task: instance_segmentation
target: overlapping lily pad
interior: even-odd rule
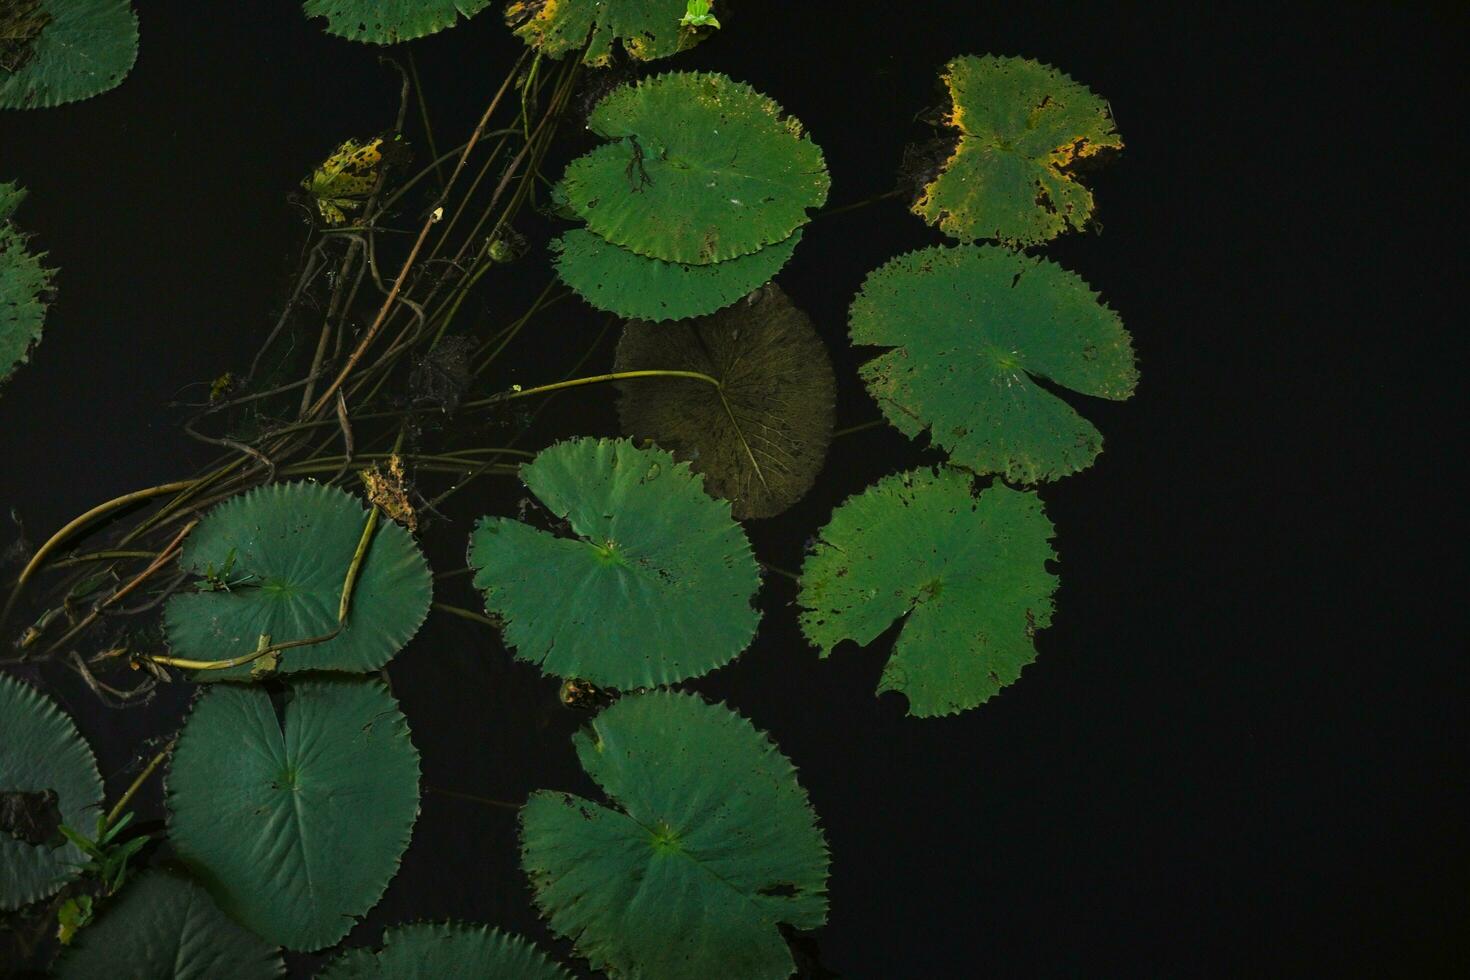
[[[1064,231],[1083,229],[1093,216],[1093,194],[1075,178],[1077,164],[1123,147],[1107,102],[1053,67],[1022,58],[965,56],[951,61],[942,73],[952,101],[947,123],[960,132],[956,149],[938,177],[926,187],[912,209],[951,236],[962,240],[993,239],[1014,247],[1046,242]]]
[[[380,950],[356,949],[345,951],[316,976],[318,980],[434,980],[456,977],[480,977],[498,980],[571,980],[569,975],[526,940],[486,926],[455,923],[418,923],[386,929]]]
[[[407,723],[385,685],[376,680],[327,676],[297,681],[275,698],[255,686],[219,685],[209,688],[191,713],[174,751],[167,786],[169,837],[180,855],[226,913],[261,937],[295,950],[314,950],[336,943],[381,897],[408,843],[419,805],[419,756],[410,739]]]
[[[15,68],[0,67],[0,108],[46,108],[89,98],[117,87],[130,71],[138,53],[137,18],[128,0],[9,0],[0,16],[0,27],[11,32],[0,51],[0,56]]]
[[[716,73],[683,72],[660,75],[617,90],[603,99],[589,117],[588,127],[610,141],[569,164],[562,182],[568,204],[598,236],[641,255],[673,262],[703,265],[732,259],[788,239],[826,199],[829,179],[820,148],[804,134],[800,123],[751,87]]]
[[[1118,315],[1101,302],[1083,279],[1051,262],[993,246],[929,247],[895,258],[869,275],[850,309],[852,343],[890,348],[860,368],[864,382],[889,421],[911,438],[928,429],[932,442],[948,451],[953,461],[982,473],[1001,473],[1010,481],[1027,483],[1055,479],[1089,466],[1101,450],[1103,437],[1093,425],[1037,381],[1095,397],[1121,401],[1132,395],[1138,378],[1131,341]]]
[[[532,795],[521,814],[522,859],[540,908],[556,932],[572,939],[581,955],[610,975],[699,980],[710,977],[786,978],[795,970],[791,953],[779,930],[781,923],[799,930],[814,930],[825,921],[828,854],[816,817],[791,765],[769,738],[735,713],[689,694],[659,692],[621,698],[574,738],[579,762],[610,800],[605,805],[570,794],[543,790]]]
[[[0,910],[9,910],[51,895],[76,875],[86,856],[59,832],[61,824],[88,834],[96,825],[103,794],[102,782],[93,754],[71,720],[57,709],[51,700],[27,684],[0,673]]]
[[[620,42],[629,56],[642,62],[669,56],[696,44],[707,32],[680,26],[686,10],[685,0],[516,0],[506,5],[505,18],[518,37],[547,57],[557,58],[586,49],[581,60],[589,66],[604,66],[611,60],[615,43]]]
[[[193,980],[267,980],[285,972],[280,950],[234,923],[217,908],[203,887],[184,876],[162,871],[149,871],[130,881],[121,893],[109,901],[96,922],[81,930],[56,964],[60,980],[111,980],[123,976]]]
[[[430,35],[454,26],[461,16],[468,19],[488,7],[491,0],[304,0],[303,9],[307,17],[326,17],[326,32],[353,41],[383,45],[392,44]]]
[[[16,183],[0,183],[0,386],[29,356],[29,352],[41,337],[55,271],[41,264],[46,253],[33,253],[26,247],[26,237],[14,225],[11,216],[27,195]]]
[[[626,325],[614,365],[616,371],[657,369],[695,371],[719,379],[721,388],[693,379],[643,379],[621,383],[619,409],[624,431],[635,438],[651,440],[704,475],[707,492],[730,500],[736,518],[769,517],[786,509],[809,490],[823,464],[834,424],[835,380],[827,351],[808,318],[778,287],[770,286],[713,315],[668,325],[634,321]]]
[[[165,607],[165,626],[174,656],[207,661],[226,659],[254,651],[262,634],[279,643],[325,635],[335,629],[345,576],[369,516],[360,500],[336,488],[303,482],[271,485],[246,492],[214,508],[186,540],[179,562],[184,570],[205,577],[200,591],[176,596]],[[380,668],[413,636],[427,615],[433,589],[428,566],[409,533],[391,521],[379,522],[355,583],[346,629],[332,639],[283,652],[277,669],[284,672],[320,669],[364,672]],[[199,674],[205,680],[248,676],[249,666]]]
[[[627,440],[580,438],[553,445],[522,468],[522,479],[555,518],[568,520],[572,536],[559,536],[507,518],[483,517],[472,534],[468,560],[489,612],[505,619],[504,636],[518,658],[537,664],[545,672],[618,689],[667,684],[707,672],[734,659],[753,638],[759,615],[750,603],[759,586],[759,573],[743,530],[731,519],[729,505],[705,494],[702,478],[660,448],[640,449]]]

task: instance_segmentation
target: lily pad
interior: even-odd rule
[[[787,978],[796,967],[779,925],[807,931],[821,926],[826,917],[827,845],[793,767],[770,739],[734,712],[691,695],[664,691],[621,698],[573,738],[581,765],[611,801],[608,806],[571,794],[541,790],[533,794],[521,812],[522,865],[531,879],[536,902],[554,931],[571,939],[593,967],[613,975],[698,980],[710,977]]]
[[[583,228],[569,230],[551,245],[558,255],[556,265],[560,278],[592,306],[631,319],[662,321],[702,316],[730,305],[768,281],[789,261],[802,234],[799,229],[785,240],[740,257],[705,265],[668,262],[643,256],[608,242]]]
[[[1056,479],[1089,466],[1103,448],[1099,430],[1038,381],[1092,396],[1121,401],[1132,396],[1138,377],[1130,338],[1117,314],[1102,303],[1084,280],[1054,263],[992,246],[930,247],[895,258],[868,276],[849,310],[852,343],[891,348],[859,368],[862,378],[888,420],[911,438],[927,428],[933,443],[945,449],[956,463],[983,473],[998,472],[1014,483]]]
[[[37,6],[22,1],[15,10],[25,13],[27,39],[6,54],[19,68],[13,71],[0,69],[0,108],[45,108],[90,98],[118,86],[134,65],[138,49],[137,18],[128,0],[41,0]]]
[[[902,618],[902,630],[882,674],[877,692],[896,691],[907,697],[909,714],[922,717],[947,715],[980,705],[1020,676],[1022,668],[1035,659],[1034,632],[1050,625],[1057,578],[1045,568],[1056,556],[1049,543],[1054,531],[1037,494],[996,484],[975,495],[970,473],[946,467],[936,471],[923,469],[888,477],[838,506],[802,569],[799,598],[801,630],[827,657],[843,639],[865,646]]]
[[[432,980],[454,977],[483,977],[498,980],[569,980],[571,976],[526,940],[486,926],[451,923],[418,923],[390,928],[383,933],[381,950],[357,949],[345,951],[316,976],[318,980]]]
[[[30,350],[40,340],[48,305],[47,299],[52,291],[55,271],[41,264],[46,253],[33,254],[26,246],[26,238],[14,225],[9,217],[25,198],[26,192],[15,183],[0,183],[0,385],[28,358]]]
[[[326,17],[326,33],[354,41],[382,45],[392,44],[427,36],[454,26],[461,16],[468,19],[488,7],[491,0],[304,0],[303,9],[307,17]]]
[[[583,64],[603,67],[611,61],[615,42],[620,42],[629,56],[642,62],[673,55],[698,43],[708,33],[680,26],[686,9],[685,0],[517,0],[506,5],[505,19],[516,35],[544,55],[555,59],[584,49]]]
[[[808,492],[824,462],[834,423],[835,379],[827,351],[808,317],[774,284],[713,315],[668,325],[628,322],[618,348],[614,367],[616,371],[657,369],[695,371],[719,379],[721,388],[693,379],[655,378],[620,383],[619,411],[624,431],[634,438],[653,441],[704,475],[708,493],[731,500],[733,516],[742,519],[775,516]]]
[[[957,148],[937,178],[926,187],[912,209],[948,235],[962,240],[993,239],[1015,247],[1046,242],[1065,231],[1085,228],[1095,211],[1092,193],[1076,179],[1076,165],[1123,146],[1107,102],[1053,67],[1022,58],[965,56],[949,62],[942,75],[953,103],[946,122],[960,132]]]
[[[0,826],[0,912],[50,896],[78,874],[78,866],[86,861],[85,855],[58,832],[57,823],[88,833],[95,827],[103,795],[102,781],[93,754],[71,720],[57,709],[52,701],[28,684],[0,673],[0,796],[7,800]]]
[[[310,951],[334,944],[380,899],[407,845],[419,806],[419,759],[403,715],[384,684],[376,680],[326,676],[291,683],[282,709],[259,687],[213,685],[192,710],[173,754],[167,789],[169,837],[181,857],[226,913],[261,937],[294,950]]]
[[[222,660],[255,651],[262,634],[277,643],[326,635],[335,628],[345,577],[369,516],[360,500],[338,489],[312,483],[272,484],[241,494],[214,508],[187,538],[179,561],[183,570],[206,577],[201,591],[173,597],[165,607],[165,626],[173,655],[196,660]],[[328,641],[283,651],[277,670],[285,672],[319,669],[365,672],[379,669],[411,639],[427,616],[433,587],[428,566],[409,533],[392,521],[380,521],[355,582],[346,629]],[[227,670],[200,672],[201,679],[236,679],[249,676],[249,665]]]
[[[80,931],[58,960],[56,973],[63,980],[113,980],[123,975],[171,980],[264,980],[282,975],[284,966],[279,950],[232,922],[217,908],[203,887],[186,877],[162,871],[148,871],[130,881],[119,895],[111,899],[95,923]]]
[[[602,238],[642,255],[671,262],[709,264],[752,253],[787,238],[808,220],[808,210],[823,205],[830,183],[821,150],[779,105],[749,86],[716,73],[682,72],[660,75],[614,91],[599,103],[588,119],[589,128],[610,141],[569,164],[562,182],[569,206]]]
[[[468,558],[476,587],[485,591],[487,611],[505,620],[504,636],[518,658],[536,664],[545,672],[618,689],[667,684],[705,673],[734,659],[751,641],[760,616],[750,603],[759,586],[759,573],[743,529],[731,519],[728,503],[707,496],[701,478],[662,449],[639,449],[628,441],[584,438],[554,444],[521,469],[522,479],[556,518],[568,520],[574,537],[561,537],[506,518],[483,517],[472,534]]]

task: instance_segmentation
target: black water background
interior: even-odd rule
[[[1062,555],[1059,612],[1024,680],[982,709],[942,722],[905,719],[900,698],[871,696],[890,639],[822,661],[795,634],[789,584],[768,583],[761,636],[739,662],[694,685],[768,729],[799,767],[833,845],[831,921],[818,937],[826,966],[852,977],[1099,974],[1406,973],[1464,962],[1465,876],[1461,646],[1465,635],[1432,601],[1457,536],[1432,451],[1454,425],[1437,372],[1463,349],[1434,296],[1449,265],[1428,247],[1464,210],[1449,152],[1459,127],[1442,99],[1459,85],[1452,42],[1464,19],[1408,6],[1369,4],[1173,12],[1099,4],[746,4],[715,39],[671,64],[727,71],[781,100],[825,148],[838,204],[886,191],[917,111],[938,104],[935,69],[957,52],[1028,54],[1056,64],[1110,99],[1129,148],[1094,180],[1105,230],[1046,250],[1099,288],[1133,330],[1145,380],[1132,403],[1085,405],[1108,439],[1097,466],[1044,491]],[[142,3],[142,57],[121,90],[69,109],[0,116],[0,174],[32,189],[20,218],[64,272],[43,346],[0,396],[0,502],[17,507],[34,538],[102,499],[191,473],[208,455],[182,435],[167,401],[248,360],[283,298],[304,226],[284,196],[337,139],[381,130],[396,107],[397,80],[368,49],[324,36],[294,5]],[[556,706],[552,686],[472,624],[435,621],[390,668],[432,785],[515,801],[542,785],[590,792],[567,739],[578,719]],[[373,942],[381,925],[419,917],[482,920],[546,940],[519,872],[511,813],[429,794],[399,877],[350,943]],[[839,360],[841,425],[872,417],[843,341],[846,304],[869,268],[938,236],[893,201],[815,223],[781,283],[812,314]],[[442,139],[466,130],[519,46],[491,15],[414,46]],[[847,493],[926,456],[883,429],[840,441],[818,490],[785,517],[751,526],[758,553],[779,566],[798,566],[803,542]],[[95,747],[114,795],[138,746],[183,710],[177,695],[142,713],[102,713],[63,671],[44,675]],[[570,303],[526,333],[497,383],[560,376],[602,321]],[[542,255],[484,293],[469,322],[488,330],[515,316],[542,285]],[[610,390],[559,398],[538,436],[616,431]],[[458,516],[513,508],[515,489],[503,480],[467,495]],[[438,568],[460,560],[465,523],[430,543]]]

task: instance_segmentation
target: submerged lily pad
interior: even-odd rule
[[[116,87],[129,74],[138,54],[137,18],[128,0],[42,0],[36,5],[21,0],[15,7],[16,25],[25,36],[6,48],[6,57],[19,67],[13,70],[0,69],[0,108],[44,108],[87,99]],[[0,16],[0,26],[7,26],[8,10]]]
[[[751,641],[760,615],[750,604],[759,586],[759,573],[743,529],[730,518],[729,505],[705,494],[701,477],[660,449],[640,449],[626,440],[580,438],[553,445],[522,468],[522,479],[556,518],[568,520],[575,537],[560,537],[507,518],[482,517],[471,538],[468,560],[475,572],[474,585],[485,592],[486,610],[505,620],[504,636],[518,658],[536,664],[545,672],[618,689],[667,684],[705,673],[734,659]]]
[[[765,247],[756,252],[716,263],[702,265],[670,262],[643,256],[608,242],[583,228],[571,229],[552,245],[558,254],[556,265],[560,278],[592,306],[631,319],[663,321],[706,315],[733,303],[770,280],[789,261],[803,233],[799,229],[783,241]]]
[[[962,240],[993,239],[1016,247],[1048,241],[1066,230],[1086,227],[1095,208],[1091,192],[1075,179],[1074,166],[1105,151],[1122,149],[1107,102],[1053,67],[1022,58],[965,56],[951,61],[942,74],[953,103],[946,122],[961,133],[955,151],[938,177],[926,187],[912,209],[951,236]]]
[[[824,462],[834,425],[835,380],[827,351],[808,318],[778,287],[770,286],[713,315],[668,325],[630,321],[616,352],[615,371],[658,369],[694,371],[719,379],[721,388],[694,379],[654,378],[620,383],[619,411],[624,431],[634,438],[653,441],[704,475],[708,493],[731,500],[733,515],[742,519],[773,516],[789,507],[809,490]]]
[[[779,926],[811,931],[825,921],[828,848],[793,767],[768,737],[734,712],[690,694],[657,692],[621,698],[573,738],[580,763],[611,801],[608,806],[571,794],[542,790],[533,794],[521,812],[522,863],[532,882],[536,902],[554,931],[571,939],[593,967],[613,975],[698,980],[711,977],[787,978],[795,966]]]
[[[183,570],[206,577],[202,591],[173,597],[165,607],[165,626],[173,655],[194,660],[224,660],[254,651],[262,634],[279,643],[329,634],[336,626],[342,587],[369,514],[359,499],[335,488],[303,482],[270,485],[240,494],[211,510],[186,540],[179,562]],[[329,641],[283,651],[277,670],[284,672],[320,669],[364,672],[379,669],[411,639],[427,615],[433,587],[428,566],[409,533],[392,521],[380,521],[353,588],[347,628]],[[248,677],[249,665],[229,670],[200,672],[201,680]]]
[[[454,26],[461,16],[468,19],[488,7],[491,0],[304,0],[303,9],[307,17],[326,17],[326,33],[354,41],[385,45],[427,36]]]
[[[706,33],[680,26],[686,9],[685,0],[516,0],[506,6],[505,17],[515,34],[543,55],[558,59],[566,54],[580,51],[586,46],[583,63],[590,66],[604,66],[611,60],[615,42],[620,42],[629,56],[642,62],[669,56],[695,45]]]
[[[996,484],[976,495],[969,473],[946,467],[937,471],[919,470],[888,477],[838,506],[802,569],[799,598],[803,634],[827,656],[845,638],[866,646],[900,618],[904,623],[877,690],[904,693],[910,714],[923,717],[951,714],[979,705],[1019,677],[1023,667],[1035,659],[1034,632],[1050,624],[1057,578],[1045,568],[1055,556],[1049,542],[1054,532],[1037,495]]]
[[[891,348],[859,368],[865,384],[890,422],[911,438],[928,428],[932,442],[948,451],[953,461],[982,473],[998,472],[1015,483],[1056,479],[1089,466],[1102,449],[1102,434],[1067,403],[1038,384],[1038,378],[1078,393],[1120,401],[1131,397],[1138,379],[1130,338],[1117,314],[1101,302],[1083,279],[1051,262],[990,246],[935,246],[897,257],[868,275],[849,312],[852,343]]]
[[[456,977],[482,977],[497,980],[571,980],[569,975],[526,940],[486,926],[455,923],[420,923],[391,927],[384,932],[380,950],[354,949],[345,951],[316,976],[318,980],[435,980]]]
[[[775,102],[750,87],[719,74],[682,72],[660,75],[616,90],[600,102],[588,119],[589,128],[610,141],[569,164],[562,182],[569,206],[602,238],[642,255],[671,262],[709,264],[752,253],[787,238],[808,219],[808,209],[822,206],[830,183],[821,150]]]
[[[120,894],[109,901],[95,923],[83,928],[57,961],[59,980],[111,980],[123,976],[158,978],[162,980],[266,980],[284,973],[284,966],[279,950],[231,921],[217,908],[203,887],[186,877],[162,871],[148,871],[129,882]]]
[[[260,688],[220,684],[207,689],[186,722],[173,755],[167,787],[169,837],[182,858],[226,913],[260,936],[294,950],[315,950],[335,943],[380,899],[407,845],[419,806],[419,756],[398,705],[380,680],[322,677],[291,683],[282,709]]]
[[[49,896],[75,877],[86,856],[59,833],[59,823],[88,834],[94,829],[102,802],[103,786],[93,754],[71,720],[57,709],[53,702],[30,685],[0,673],[0,799],[5,802],[0,808],[0,911],[13,909]]]

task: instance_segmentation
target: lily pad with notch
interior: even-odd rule
[[[1050,624],[1057,578],[1046,567],[1056,556],[1049,543],[1054,531],[1035,492],[1012,490],[999,482],[976,494],[972,474],[951,467],[922,469],[887,477],[837,507],[801,570],[799,601],[802,633],[827,656],[845,639],[866,647],[897,620],[903,623],[877,691],[897,691],[907,697],[909,714],[922,717],[947,715],[975,707],[1015,680],[1035,656],[1034,633]]]
[[[580,438],[554,444],[521,468],[522,480],[556,518],[569,521],[573,537],[562,537],[504,517],[482,517],[471,537],[468,559],[490,614],[504,620],[504,637],[518,658],[538,665],[544,672],[618,689],[667,684],[706,673],[734,659],[751,642],[760,615],[751,603],[759,585],[759,572],[743,529],[730,517],[729,504],[706,495],[701,477],[660,448],[639,448],[627,440]]]
[[[56,270],[43,266],[44,253],[34,253],[28,250],[26,236],[17,229],[10,217],[26,196],[26,191],[14,183],[0,183],[0,385],[4,382],[16,368],[27,360],[31,350],[41,337]]]
[[[461,17],[469,19],[490,5],[490,0],[304,0],[303,9],[308,18],[323,17],[327,20],[325,27],[327,33],[349,40],[380,45],[387,45],[431,35],[455,26]]]
[[[686,0],[517,0],[506,5],[505,20],[515,34],[544,56],[559,59],[567,54],[581,52],[583,64],[595,67],[605,66],[612,60],[615,44],[619,43],[630,57],[639,61],[648,61],[673,55],[698,43],[708,33],[680,25],[686,10]]]
[[[349,949],[328,964],[315,980],[411,980],[456,977],[484,977],[499,980],[570,980],[570,975],[525,939],[482,925],[449,922],[400,925],[385,930],[380,949]]]
[[[0,16],[0,109],[46,108],[87,99],[116,87],[130,73],[138,53],[137,17],[128,0],[8,0]]]
[[[567,793],[542,790],[533,794],[521,811],[522,865],[530,878],[536,903],[555,932],[571,939],[593,968],[613,975],[698,980],[707,977],[786,978],[795,966],[781,929],[814,930],[823,924],[827,910],[828,849],[814,812],[792,766],[770,738],[725,706],[708,704],[697,695],[662,691],[620,698],[573,738],[580,763],[609,799],[605,804]]]

